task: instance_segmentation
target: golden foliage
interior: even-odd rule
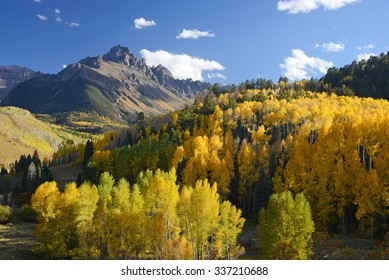
[[[76,259],[131,259],[144,258],[167,259],[187,259],[236,258],[243,252],[237,244],[237,236],[241,231],[244,221],[239,210],[226,201],[220,204],[216,183],[211,187],[207,180],[196,182],[195,188],[185,186],[180,193],[176,180],[175,169],[167,173],[158,170],[154,173],[148,171],[140,175],[136,184],[131,188],[126,180],[121,179],[116,185],[108,173],[102,173],[98,187],[86,182],[77,188],[75,183],[68,184],[63,192],[59,191],[55,182],[43,183],[32,196],[32,206],[38,216],[37,236],[40,252],[52,258],[70,257]]]

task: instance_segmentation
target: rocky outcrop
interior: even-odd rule
[[[0,66],[0,100],[6,96],[10,91],[12,88],[22,83],[23,82],[39,75],[40,73],[27,68],[13,65],[14,66]]]

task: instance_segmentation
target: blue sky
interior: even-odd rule
[[[151,65],[162,63],[179,79],[189,77],[211,82],[234,83],[260,77],[277,81],[280,76],[287,76],[293,80],[313,77],[320,78],[330,66],[340,67],[353,61],[389,50],[389,0],[383,0],[209,0],[184,1],[180,0],[144,0],[140,1],[120,0],[1,0],[0,7],[1,41],[0,46],[0,65],[20,65],[47,73],[56,73],[62,70],[63,66],[77,61],[87,56],[94,56],[106,53],[112,47],[119,44],[129,47],[134,54],[145,59]]]

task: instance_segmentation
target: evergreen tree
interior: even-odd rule
[[[83,170],[85,170],[91,157],[93,156],[94,150],[93,142],[90,140],[89,139],[86,143],[84,153],[83,166]]]
[[[32,157],[32,161],[35,165],[36,166],[41,166],[41,162],[39,157],[38,152],[39,151],[35,150]]]
[[[76,182],[77,187],[80,187],[82,183],[82,176],[80,172],[79,172],[77,177]]]
[[[15,162],[16,172],[25,172],[27,169],[29,165],[29,164],[25,155],[21,155],[20,158],[19,162],[16,164]]]
[[[7,169],[4,167],[2,167],[1,170],[0,175],[7,175],[8,173]]]

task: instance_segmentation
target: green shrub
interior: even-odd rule
[[[8,221],[11,215],[12,211],[11,212],[11,208],[10,206],[6,206],[0,205],[0,223],[4,223]]]
[[[15,208],[13,211],[13,219],[18,220],[16,221],[31,222],[35,222],[36,220],[36,213],[32,208],[30,204],[26,204],[19,208]]]

